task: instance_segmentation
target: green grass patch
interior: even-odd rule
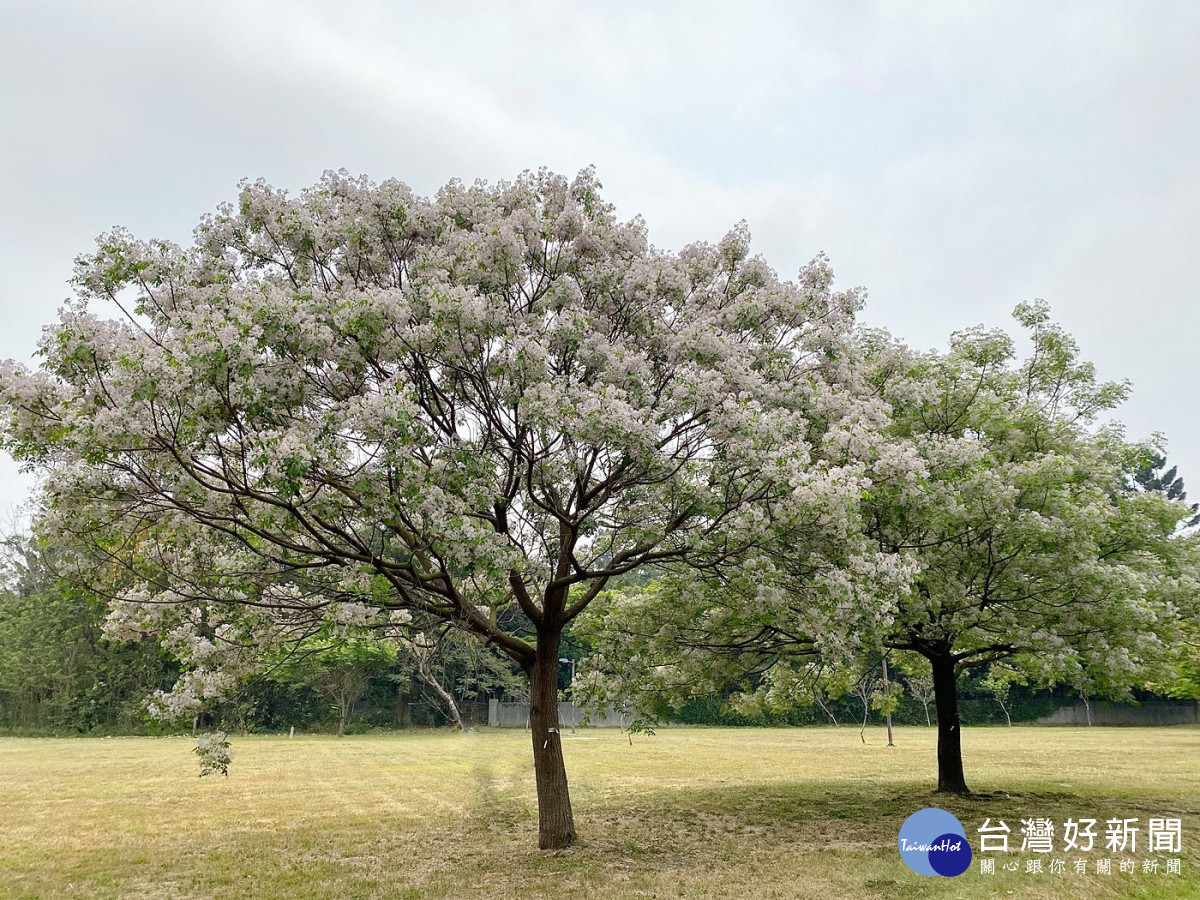
[[[674,728],[632,740],[615,730],[583,730],[563,735],[580,843],[564,853],[536,851],[536,807],[527,734],[521,730],[357,736],[237,737],[229,779],[199,778],[191,741],[181,738],[0,739],[0,897],[428,898],[491,897],[753,897],[757,898],[1200,897],[1200,728],[968,728],[964,735],[968,781],[981,795],[963,800],[933,794],[935,733],[923,727],[897,730],[897,747],[888,749],[878,729],[860,744],[856,728],[740,729]],[[980,875],[977,862],[959,879],[924,878],[903,867],[895,848],[899,826],[910,813],[935,804],[959,815],[971,838],[985,817],[1005,819],[1019,848],[1020,818],[1140,818],[1142,843],[1150,816],[1183,818],[1182,876],[1140,873],[1094,875],[1094,860],[1110,854],[1093,850],[1087,876],[1068,871],[1077,855],[1051,854],[1069,861],[1066,874],[1024,874],[1025,854],[1013,853],[1022,871]],[[1154,858],[1139,845],[1135,859]]]

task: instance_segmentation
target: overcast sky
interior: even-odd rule
[[[787,277],[820,250],[829,254],[841,285],[869,288],[866,322],[887,326],[918,347],[942,346],[949,331],[973,325],[1007,326],[1014,304],[1042,296],[1107,379],[1130,378],[1135,394],[1120,412],[1132,438],[1161,431],[1200,500],[1200,423],[1192,393],[1199,387],[1197,276],[1200,239],[1200,3],[914,2],[570,4],[534,3],[327,3],[0,2],[0,163],[6,176],[0,211],[0,356],[30,360],[40,331],[67,295],[72,259],[112,225],[185,243],[197,221],[249,176],[299,190],[329,168],[399,179],[428,194],[450,178],[498,180],[541,165],[570,174],[593,163],[623,218],[644,214],[654,243],[665,247],[718,238],[740,218],[749,221],[758,250]],[[0,518],[10,518],[31,484],[7,457],[0,459]]]

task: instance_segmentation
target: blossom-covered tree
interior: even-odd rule
[[[1028,358],[1019,361],[1014,341],[1004,332],[976,329],[955,334],[946,353],[915,354],[881,334],[865,337],[865,355],[874,362],[872,380],[891,410],[891,454],[907,459],[899,471],[889,460],[873,468],[873,486],[863,499],[868,533],[882,549],[913,555],[919,565],[913,588],[899,602],[894,623],[881,634],[883,646],[920,655],[931,665],[938,719],[938,788],[965,794],[956,680],[963,671],[1004,661],[1007,668],[1041,684],[1088,682],[1090,692],[1119,697],[1172,661],[1183,610],[1193,608],[1198,588],[1194,540],[1174,537],[1189,508],[1164,496],[1129,491],[1130,478],[1147,454],[1146,448],[1126,442],[1118,428],[1097,421],[1127,395],[1126,385],[1097,382],[1093,366],[1078,359],[1078,348],[1040,302],[1019,305],[1015,313],[1032,346]]]
[[[744,686],[748,692],[734,701],[747,708],[778,710],[855,688],[854,657],[890,650],[922,658],[900,660],[908,671],[929,667],[938,722],[938,790],[966,793],[957,698],[957,679],[966,670],[1000,663],[1034,683],[1085,685],[1090,694],[1118,697],[1173,666],[1182,645],[1174,639],[1200,594],[1195,540],[1176,531],[1190,508],[1159,493],[1132,491],[1132,477],[1151,451],[1126,441],[1117,427],[1097,422],[1127,394],[1124,385],[1098,383],[1092,365],[1079,360],[1076,346],[1039,303],[1019,306],[1015,314],[1027,331],[1033,352],[1021,362],[1007,333],[977,329],[953,335],[948,352],[915,353],[882,331],[858,331],[861,368],[852,391],[876,398],[876,419],[848,417],[826,431],[819,452],[832,465],[852,466],[862,474],[858,535],[847,535],[834,576],[849,589],[878,592],[881,604],[847,603],[845,593],[824,594],[808,559],[789,561],[793,539],[777,522],[763,532],[763,561],[755,573],[695,589],[695,578],[680,586],[670,578],[621,592],[588,616],[598,651],[588,683],[599,700],[631,695],[650,719],[665,701],[677,705],[694,694]]]
[[[296,198],[262,183],[246,184],[238,202],[201,221],[191,248],[113,231],[77,266],[76,295],[45,334],[36,371],[8,362],[0,373],[4,446],[45,476],[46,525],[91,543],[87,576],[115,586],[110,631],[117,635],[154,631],[189,664],[180,685],[156,701],[163,714],[185,713],[234,684],[263,651],[326,629],[418,629],[449,624],[501,649],[528,674],[541,847],[565,847],[575,835],[556,713],[561,633],[615,578],[639,567],[670,564],[678,577],[740,565],[760,546],[763,521],[787,521],[799,539],[843,530],[859,495],[853,472],[819,461],[813,438],[846,414],[842,351],[859,295],[832,293],[830,269],[819,259],[787,283],[749,253],[746,229],[671,254],[650,248],[641,222],[618,223],[590,170],[571,181],[544,171],[494,186],[451,183],[427,200],[402,185],[331,174]]]

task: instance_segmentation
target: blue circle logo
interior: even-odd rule
[[[954,877],[961,874],[971,865],[972,851],[963,826],[953,814],[938,808],[927,808],[918,811],[907,818],[899,832],[898,847],[902,860],[913,871],[921,875]]]

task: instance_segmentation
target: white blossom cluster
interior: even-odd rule
[[[201,777],[211,774],[220,774],[228,777],[228,770],[233,758],[233,752],[227,734],[219,731],[203,734],[198,737],[194,751],[199,758],[201,767]]]

